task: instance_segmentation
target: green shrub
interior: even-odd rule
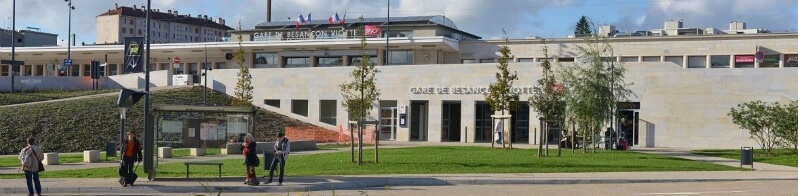
[[[23,147],[26,137],[35,136],[43,149],[48,152],[78,152],[89,149],[98,150],[104,150],[105,143],[118,139],[120,127],[120,117],[119,110],[116,105],[117,95],[49,103],[44,103],[0,108],[0,141],[0,154],[15,154]],[[310,126],[310,124],[259,108],[256,117],[254,135],[259,141],[273,140],[276,132],[283,131],[285,126]],[[182,105],[203,105],[203,87],[193,87],[158,91],[153,91],[151,97],[151,105],[167,104]],[[143,129],[143,112],[144,100],[127,110],[126,130],[134,130],[140,133]],[[232,97],[209,89],[208,94],[208,105],[226,106],[230,104]]]

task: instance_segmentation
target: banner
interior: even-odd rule
[[[378,26],[372,25],[365,25],[365,35],[368,36],[377,36],[381,35],[381,30]]]
[[[125,61],[124,72],[127,73],[135,73],[144,71],[144,62],[142,62],[142,56],[144,44],[144,37],[125,37],[125,42],[124,63]]]

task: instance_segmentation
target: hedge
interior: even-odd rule
[[[16,154],[24,145],[25,139],[32,136],[36,137],[42,148],[47,152],[79,152],[85,150],[104,150],[105,143],[116,140],[119,134],[120,124],[119,110],[116,105],[117,95],[49,103],[44,103],[0,108],[0,141],[0,154]],[[276,132],[283,131],[285,126],[312,126],[312,125],[283,115],[258,108],[254,130],[254,135],[258,141],[273,140]],[[187,88],[153,91],[151,95],[151,104],[202,105],[203,101],[203,87],[189,87]],[[143,122],[143,100],[127,111],[126,130],[132,130],[141,131]],[[208,90],[208,105],[228,106],[231,102],[232,97],[212,90]]]

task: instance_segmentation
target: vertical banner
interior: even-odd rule
[[[142,52],[144,37],[125,37],[125,42],[124,63],[125,61],[124,72],[127,73],[136,73],[144,71],[144,62],[142,62]]]

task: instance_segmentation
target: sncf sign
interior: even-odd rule
[[[381,35],[381,30],[378,26],[372,25],[365,25],[365,35],[368,36],[377,36]]]

